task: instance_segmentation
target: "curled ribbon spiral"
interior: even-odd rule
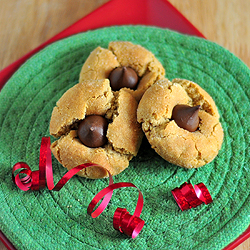
[[[114,214],[113,221],[113,227],[117,230],[133,238],[137,237],[144,225],[144,221],[141,219],[139,217],[141,213],[143,206],[143,197],[141,192],[134,184],[126,182],[122,182],[118,183],[112,184],[102,190],[97,194],[96,195],[90,203],[87,210],[88,214],[89,214],[94,218],[98,216],[106,208],[107,204],[103,204],[103,202],[99,205],[95,211],[93,211],[98,202],[104,197],[108,196],[113,194],[113,190],[124,187],[134,187],[138,189],[139,193],[138,199],[134,214],[133,215],[129,214],[125,208],[117,208]]]
[[[171,191],[177,203],[182,211],[196,207],[200,205],[204,202],[205,204],[209,204],[213,201],[211,196],[208,190],[204,184],[202,183],[192,186],[192,184],[186,182],[179,187],[181,188],[176,188]]]
[[[50,137],[43,137],[41,142],[39,164],[39,170],[35,171],[31,171],[30,167],[24,162],[19,162],[14,165],[12,171],[12,179],[15,184],[23,191],[34,190],[39,190],[45,187],[47,181],[47,186],[49,190],[58,191],[76,174],[81,170],[88,167],[95,166],[100,166],[96,164],[90,163],[82,164],[68,171],[59,181],[56,185],[54,185],[52,163],[51,153],[50,146]],[[113,221],[113,227],[120,232],[125,234],[134,238],[139,234],[142,229],[144,225],[144,221],[139,218],[143,207],[143,197],[141,192],[134,184],[126,182],[122,182],[114,184],[112,176],[109,171],[105,170],[109,173],[109,185],[98,193],[92,200],[89,205],[87,211],[94,219],[101,214],[107,206],[112,196],[114,189],[125,187],[134,187],[138,189],[139,195],[135,211],[133,215],[129,214],[126,209],[122,208],[117,208],[114,214]],[[97,209],[93,213],[93,210],[97,204],[103,197],[103,199]],[[24,178],[19,176],[24,175]]]
[[[60,180],[55,186],[54,184],[53,175],[52,162],[50,146],[50,137],[43,137],[41,143],[40,151],[39,166],[39,170],[35,171],[31,171],[30,167],[24,162],[19,162],[14,165],[12,171],[12,179],[19,188],[24,191],[28,191],[29,189],[34,190],[39,190],[45,188],[47,180],[47,185],[49,190],[58,191],[76,174],[81,170],[85,168],[93,166],[97,166],[97,164],[89,163],[83,164],[76,167],[68,171]],[[20,177],[21,174],[25,174],[27,176],[20,178]],[[20,170],[18,174],[15,174],[17,170]]]

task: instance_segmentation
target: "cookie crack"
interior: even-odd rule
[[[202,159],[202,155],[199,149],[198,148],[196,142],[195,144],[195,148],[198,154],[196,158],[199,162],[199,160],[205,160],[203,159]]]
[[[82,76],[89,74],[89,72],[93,72],[96,73],[96,70],[92,69],[93,68],[88,68],[88,70],[83,73],[82,72]],[[93,79],[96,80],[96,77]],[[82,83],[84,80],[81,80]],[[82,78],[84,78],[83,76]]]
[[[217,137],[216,135],[215,137],[215,133],[216,127],[220,125],[219,121],[218,123],[216,123],[213,127],[213,131],[211,132],[211,136],[213,136],[213,139],[214,137],[217,143],[217,149],[221,148],[220,147],[220,143]]]
[[[106,118],[107,118],[112,121],[114,121],[114,120],[119,114],[118,108],[118,104],[119,92],[114,92],[113,94],[113,98],[112,98],[110,103],[110,107],[107,111],[106,114]]]

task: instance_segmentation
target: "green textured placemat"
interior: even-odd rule
[[[250,225],[250,198],[249,193],[250,179],[249,172],[250,110],[249,106],[250,86],[250,71],[240,60],[225,49],[207,40],[183,35],[169,30],[152,27],[134,26],[122,26],[105,28],[76,35],[52,44],[28,60],[11,78],[0,93],[0,202],[0,228],[17,249],[171,249],[221,249],[237,238]],[[56,102],[66,90],[76,84],[81,67],[91,51],[98,46],[107,47],[109,42],[116,40],[127,40],[145,47],[154,53],[166,69],[166,77],[172,79],[177,77],[191,80],[201,85],[214,99],[218,107],[225,136],[222,148],[215,160],[202,168],[189,170],[174,166],[163,160],[151,149],[145,139],[137,157],[132,160],[129,168],[114,178],[115,182],[125,181],[134,183],[143,193],[145,202],[141,217],[145,222],[144,228],[136,239],[132,239],[114,230],[112,226],[113,213],[117,207],[124,207],[133,214],[138,195],[135,189],[123,189],[115,191],[109,206],[98,218],[94,219],[87,215],[86,210],[94,195],[108,184],[107,180],[90,180],[76,176],[71,179],[59,193],[47,190],[22,192],[12,183],[11,176],[12,166],[19,161],[26,161],[34,171],[38,169],[40,141],[43,136],[48,136],[50,116]],[[171,193],[172,188],[178,187],[185,181],[195,184],[202,182],[207,186],[213,198],[213,203],[181,212]],[[62,177],[66,170],[53,158],[54,177],[56,182]]]

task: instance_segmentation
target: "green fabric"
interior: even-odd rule
[[[122,26],[99,29],[76,35],[54,43],[35,55],[22,66],[7,83],[0,93],[0,202],[0,225],[2,231],[18,249],[149,249],[221,249],[237,238],[250,225],[250,177],[249,172],[250,110],[249,106],[250,86],[250,71],[240,60],[224,48],[204,39],[184,35],[168,30],[154,27],[132,26]],[[108,207],[98,218],[94,219],[87,215],[86,209],[95,194],[108,185],[108,180],[90,180],[76,176],[71,179],[60,192],[46,190],[21,192],[13,183],[11,179],[12,166],[19,161],[26,161],[33,171],[38,169],[40,141],[43,136],[49,136],[49,124],[51,112],[56,102],[65,91],[77,83],[81,67],[91,51],[98,46],[107,47],[109,42],[116,40],[126,40],[143,46],[154,53],[166,69],[166,77],[172,79],[177,77],[191,80],[201,85],[214,99],[218,107],[225,136],[221,151],[213,162],[199,169],[188,170],[170,164],[157,155],[150,147],[145,139],[137,157],[132,160],[129,168],[119,175],[114,177],[115,182],[132,182],[143,192],[145,202],[141,217],[146,223],[138,238],[132,239],[114,230],[112,226],[113,213],[117,207],[123,207],[133,214],[139,192],[132,187],[116,190]],[[202,182],[207,186],[214,200],[212,204],[201,206],[181,212],[170,191],[186,181],[195,184]],[[63,176],[66,171],[53,157],[53,165],[55,184]]]

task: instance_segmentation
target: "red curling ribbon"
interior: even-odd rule
[[[130,215],[128,211],[124,208],[117,208],[114,214],[113,221],[113,227],[120,232],[132,237],[133,238],[137,237],[143,227],[145,222],[137,216],[133,215]]]
[[[39,190],[45,188],[47,181],[47,186],[49,190],[58,191],[76,174],[81,170],[85,168],[93,166],[97,166],[102,167],[96,164],[89,163],[82,164],[68,171],[59,181],[55,186],[54,184],[53,175],[52,162],[50,146],[50,137],[43,137],[41,143],[40,151],[39,166],[39,170],[35,171],[31,171],[30,167],[24,162],[19,162],[14,165],[12,171],[12,179],[19,188],[24,191],[28,191],[29,189],[34,190]],[[111,174],[109,180],[109,184],[113,184],[113,180]],[[21,173],[25,175],[25,177],[20,178]],[[19,171],[17,175],[16,171]]]
[[[208,190],[204,184],[202,183],[192,186],[192,184],[186,182],[179,187],[181,188],[176,188],[171,191],[178,205],[182,211],[196,207],[200,205],[204,202],[205,204],[209,204],[213,201],[211,196]]]
[[[201,201],[203,201],[206,205],[212,202],[213,201],[211,196],[207,188],[203,183],[198,183],[200,184],[194,185],[195,192]]]
[[[143,196],[141,192],[134,184],[126,182],[121,182],[119,183],[112,184],[102,190],[93,198],[88,207],[87,212],[94,218],[95,218],[101,214],[104,210],[108,204],[103,202],[98,206],[96,210],[94,210],[94,209],[99,201],[103,198],[105,199],[106,196],[113,193],[113,190],[120,188],[127,187],[134,187],[138,189],[139,193],[137,204],[133,215],[129,214],[129,213],[126,209],[122,208],[117,208],[114,214],[113,219],[113,228],[133,238],[137,237],[143,227],[145,222],[140,218],[139,217],[141,213],[143,206]]]
[[[82,164],[68,171],[59,181],[56,185],[54,185],[52,163],[50,144],[50,137],[43,137],[41,142],[39,164],[39,170],[35,171],[31,171],[30,167],[24,162],[19,162],[14,165],[12,171],[12,180],[22,191],[35,190],[39,190],[46,187],[46,183],[49,190],[58,191],[76,174],[81,170],[88,167],[95,166],[103,167],[99,165],[91,163]],[[130,215],[125,208],[117,208],[114,214],[113,221],[113,227],[117,230],[125,234],[134,238],[140,233],[144,225],[144,221],[139,218],[143,207],[143,197],[141,192],[134,184],[126,182],[116,183],[114,185],[112,176],[110,172],[107,170],[109,177],[109,185],[98,193],[92,200],[89,205],[87,211],[94,219],[101,214],[107,206],[115,189],[125,187],[134,187],[138,189],[139,193],[138,199],[134,214]],[[94,208],[101,199],[103,199],[99,206],[93,211]],[[24,177],[19,177],[22,173]]]

